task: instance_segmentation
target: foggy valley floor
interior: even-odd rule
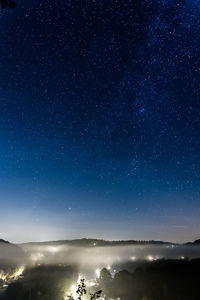
[[[34,300],[45,299],[72,299],[79,300],[79,296],[76,292],[81,279],[84,279],[86,294],[80,297],[85,300],[90,298],[97,299],[148,300],[170,299],[175,300],[181,299],[186,300],[199,299],[200,291],[199,283],[200,259],[200,246],[198,241],[184,245],[159,242],[140,242],[130,241],[112,242],[112,247],[109,242],[103,241],[82,239],[74,241],[64,241],[40,243],[32,243],[16,245],[3,241],[0,242],[0,300],[24,300],[30,299]],[[100,295],[94,293],[102,290]]]

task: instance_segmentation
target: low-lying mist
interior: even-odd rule
[[[134,270],[138,263],[142,261],[149,262],[161,259],[184,259],[188,258],[191,259],[200,257],[200,245],[175,245],[171,244],[155,245],[150,244],[148,245],[129,245],[99,246],[95,244],[91,246],[73,246],[68,244],[58,243],[53,244],[51,243],[39,244],[31,243],[18,246],[8,243],[0,243],[0,269],[4,269],[11,266],[21,266],[30,267],[40,265],[76,266],[80,273],[88,277],[93,278],[99,270],[105,267],[110,270],[112,274],[125,268],[127,269]]]
[[[0,300],[25,300],[30,299],[34,300],[49,299],[68,300],[72,294],[73,299],[79,299],[77,296],[77,287],[83,278],[87,291],[87,299],[90,299],[89,294],[102,290],[102,295],[101,299],[141,300],[145,299],[152,300],[160,299],[167,300],[169,299],[174,300],[180,299],[185,300],[198,299],[193,297],[199,294],[199,287],[198,277],[200,266],[200,245],[189,244],[191,245],[157,244],[150,243],[143,245],[139,243],[135,245],[114,245],[110,246],[103,245],[99,246],[98,242],[77,240],[77,245],[72,245],[63,241],[59,242],[39,243],[31,243],[18,246],[5,242],[0,244]]]
[[[144,260],[147,261],[154,261],[162,258],[167,259],[178,259],[195,258],[200,257],[200,246],[195,246],[159,245],[139,245],[117,246],[111,246],[77,247],[66,245],[33,245],[30,244],[24,245],[22,247],[26,254],[30,265],[37,264],[48,264],[52,265],[56,264],[67,265],[77,265],[81,273],[92,273],[98,271],[96,270],[105,267],[109,269],[114,269],[118,270],[122,269],[124,264],[128,262],[133,265],[138,261]]]

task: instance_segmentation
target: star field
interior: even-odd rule
[[[200,162],[200,106],[199,102],[200,90],[200,7],[198,1],[169,1],[128,1],[96,1],[50,1],[44,3],[37,1],[27,4],[17,0],[17,9],[2,9],[0,13],[1,30],[0,35],[0,96],[0,146],[0,224],[2,237],[16,241],[86,237],[99,237],[113,239],[162,239],[174,241],[188,241],[199,237],[200,196],[199,192]]]

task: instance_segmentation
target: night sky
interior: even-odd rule
[[[17,8],[0,9],[0,180],[0,236],[13,242],[65,239],[88,237],[111,239],[156,239],[182,242],[200,238],[200,2],[196,0],[177,1],[161,0],[81,0],[31,1],[27,4],[17,0]]]

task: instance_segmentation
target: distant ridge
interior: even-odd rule
[[[193,242],[191,242],[185,243],[185,245],[198,246],[196,245],[200,246],[200,239],[198,239]]]
[[[105,246],[111,246],[130,245],[175,245],[175,243],[160,241],[156,241],[152,240],[148,241],[125,240],[111,241],[101,239],[97,239],[81,238],[83,239],[65,240],[52,241],[38,242],[33,242],[23,243],[19,245],[56,245],[54,246],[62,245],[66,245],[82,247],[86,247]]]
[[[5,266],[9,267],[7,266],[19,265],[26,262],[27,257],[25,251],[19,246],[3,239],[0,239],[0,265],[1,269],[4,269]]]

